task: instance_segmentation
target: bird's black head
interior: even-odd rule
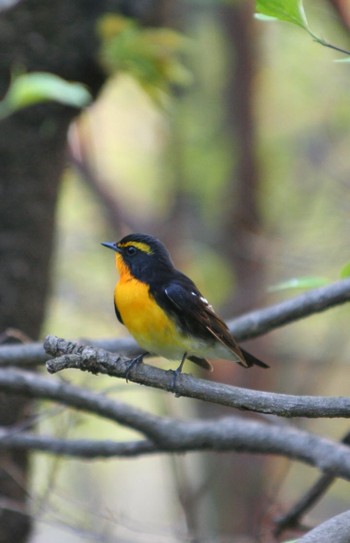
[[[169,254],[165,246],[157,239],[152,236],[144,234],[129,234],[117,242],[105,242],[101,244],[117,252],[116,261],[118,270],[121,276],[127,272],[141,281],[148,283],[159,278],[170,271],[175,270]]]

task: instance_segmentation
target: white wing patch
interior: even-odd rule
[[[200,301],[212,311],[214,312],[213,306],[210,304],[209,304],[208,300],[204,297],[203,296],[199,296]],[[198,297],[198,294],[196,292],[192,291],[191,290],[191,294],[196,297]]]

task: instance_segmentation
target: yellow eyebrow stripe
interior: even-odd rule
[[[132,246],[147,254],[151,254],[152,252],[152,250],[149,244],[143,242],[139,242],[135,241],[136,242],[130,241],[129,241],[125,243],[120,243],[119,242],[118,247],[124,248],[130,246]]]

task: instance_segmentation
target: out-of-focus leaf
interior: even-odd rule
[[[343,266],[340,272],[340,277],[344,279],[350,277],[350,261]]]
[[[101,53],[102,61],[108,71],[113,72],[123,71],[134,77],[153,99],[158,100],[159,94],[168,92],[171,85],[186,86],[192,81],[191,74],[180,59],[180,55],[184,53],[187,47],[189,40],[179,33],[167,28],[147,29],[140,26],[133,20],[112,14],[107,14],[99,20],[98,31],[102,40]]]
[[[331,44],[311,31],[305,13],[302,0],[256,0],[256,12],[255,17],[260,20],[265,21],[277,20],[284,21],[294,24],[306,30],[313,39],[319,44],[337,51],[346,55],[350,55],[350,52],[335,45]],[[350,62],[349,58],[336,60],[338,62]]]
[[[257,0],[256,5],[256,9],[257,13],[283,21],[289,22],[299,26],[305,29],[308,29],[308,25],[304,10],[303,5],[301,0]]]
[[[284,290],[297,289],[308,289],[320,287],[329,284],[329,280],[327,278],[318,276],[312,276],[306,277],[294,278],[287,280],[272,286],[268,288],[268,292],[275,292]]]
[[[341,63],[350,63],[350,56],[340,59],[335,59],[334,62]],[[350,52],[346,52],[346,54],[350,54]]]
[[[255,13],[254,16],[254,18],[261,21],[272,22],[277,21],[277,18],[275,17],[270,16],[259,13]]]
[[[87,89],[80,83],[70,82],[66,81],[54,74],[43,72],[33,72],[26,74],[22,74],[14,76],[9,89],[1,104],[0,117],[6,116],[20,109],[39,103],[49,101],[55,101],[67,105],[79,108],[86,106],[91,100],[91,96]]]

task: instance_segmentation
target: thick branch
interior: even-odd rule
[[[0,367],[16,366],[27,367],[42,365],[47,361],[48,357],[42,342],[35,342],[31,343],[18,345],[0,345]],[[89,341],[81,339],[80,344],[85,342],[98,348],[103,348],[112,352],[125,353],[136,353],[141,351],[139,347],[132,338],[122,338],[118,339],[90,340]]]
[[[350,452],[348,447],[308,432],[282,425],[231,417],[212,420],[186,421],[152,415],[134,407],[66,383],[19,370],[0,370],[0,389],[9,393],[19,393],[29,397],[54,400],[62,404],[112,420],[142,433],[148,439],[137,442],[123,443],[61,440],[24,434],[16,429],[2,429],[0,433],[0,447],[32,448],[55,453],[89,457],[127,456],[154,452],[217,451],[232,451],[282,455],[315,466],[324,471],[350,480]]]
[[[196,378],[189,375],[182,374],[178,377],[176,390],[179,395],[203,400],[231,407],[286,417],[307,417],[311,418],[332,417],[350,417],[350,398],[344,397],[298,396],[250,390]],[[60,357],[47,362],[48,372],[53,373],[68,368],[74,368],[93,373],[101,373],[116,377],[125,378],[130,363],[127,359],[100,349],[96,349],[60,339],[53,336],[47,336],[45,343],[45,347],[50,355]],[[173,373],[148,365],[143,364],[133,369],[128,377],[130,381],[160,389],[172,391],[173,383]]]
[[[126,457],[154,453],[180,453],[192,451],[230,451],[281,455],[301,461],[326,471],[330,471],[335,475],[350,480],[350,453],[347,447],[304,431],[284,426],[274,425],[233,417],[228,417],[214,420],[192,421],[183,421],[157,417],[156,425],[154,429],[154,441],[144,440],[121,443],[111,441],[77,440],[58,439],[46,436],[37,436],[6,429],[0,430],[0,448],[14,447],[20,449],[30,449],[75,457],[92,458]]]
[[[349,543],[350,510],[332,518],[321,524],[309,532],[298,540],[298,543]]]
[[[152,438],[154,429],[157,425],[159,418],[116,400],[112,400],[101,394],[96,394],[86,389],[76,387],[58,380],[49,379],[40,375],[31,372],[18,370],[0,369],[0,391],[4,391],[8,393],[20,394],[32,398],[53,400],[65,405],[88,412],[89,412],[137,430]]]
[[[229,322],[230,329],[238,341],[254,338],[275,329],[295,321],[344,303],[350,300],[350,279],[346,279],[325,287],[311,290],[292,299],[274,305],[267,308],[251,312]],[[39,365],[48,359],[41,343],[32,343],[34,344],[7,346],[0,346],[0,366],[19,365]],[[95,340],[89,340],[89,344],[115,352],[121,352],[125,353],[138,352],[139,348],[133,340],[129,339]]]

